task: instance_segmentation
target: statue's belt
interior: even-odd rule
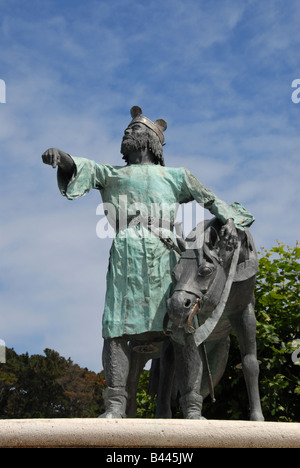
[[[166,236],[160,229],[165,229],[173,233],[174,224],[169,221],[171,220],[165,220],[161,218],[157,218],[152,216],[133,215],[135,216],[128,216],[123,226],[118,220],[116,228],[116,233],[119,233],[121,230],[136,226],[139,224],[145,227],[162,241],[168,248],[173,250],[181,256],[182,253],[178,246],[170,236]]]

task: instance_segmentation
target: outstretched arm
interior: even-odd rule
[[[66,177],[71,178],[74,172],[75,168],[75,164],[73,160],[70,155],[61,150],[57,148],[48,148],[42,155],[42,159],[44,163],[50,165],[54,168],[57,166],[61,169]]]
[[[222,236],[222,240],[225,244],[227,249],[231,250],[237,246],[238,238],[238,234],[237,229],[244,230],[248,228],[254,221],[254,217],[241,205],[237,201],[230,205],[229,205],[221,200],[212,192],[202,185],[196,177],[189,171],[185,169],[186,177],[186,184],[190,197],[187,201],[193,199],[202,204],[223,223],[221,234]]]
[[[107,167],[111,167],[104,164],[98,164],[91,160],[84,158],[72,156],[57,148],[48,148],[42,155],[43,162],[53,167],[53,168],[58,167],[57,176],[58,187],[62,195],[67,197],[70,200],[83,196],[91,189],[101,190],[106,185]]]

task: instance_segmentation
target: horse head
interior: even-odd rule
[[[221,224],[218,220],[214,219],[199,224],[189,235],[186,240],[187,247],[180,260],[173,271],[174,285],[173,293],[168,301],[168,317],[174,325],[180,328],[185,327],[187,332],[192,326],[194,317],[197,316],[198,321],[197,325],[201,325],[217,306],[220,300],[227,278],[234,250],[227,250],[221,235]]]

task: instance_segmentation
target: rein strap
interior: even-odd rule
[[[241,241],[239,240],[233,256],[231,264],[226,283],[225,285],[219,302],[209,318],[195,331],[194,335],[195,343],[197,347],[202,343],[209,337],[216,326],[224,311],[225,306],[231,289],[232,284],[235,274],[240,252]]]

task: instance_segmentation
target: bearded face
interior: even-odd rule
[[[148,134],[148,130],[145,126],[140,124],[137,124],[132,126],[125,130],[125,133],[121,145],[121,152],[125,158],[132,153],[139,151],[146,148],[148,143],[149,136]]]
[[[128,163],[128,158],[131,154],[142,150],[148,148],[153,155],[153,160],[155,164],[159,164],[164,165],[163,160],[162,151],[162,147],[160,142],[158,138],[152,130],[148,129],[144,124],[136,123],[126,129],[121,145],[121,152],[123,155],[123,159]]]
[[[143,149],[147,147],[147,138],[139,136],[138,138],[135,137],[131,135],[124,135],[121,145],[121,153],[122,153],[124,157],[129,155],[134,152],[136,152]]]

